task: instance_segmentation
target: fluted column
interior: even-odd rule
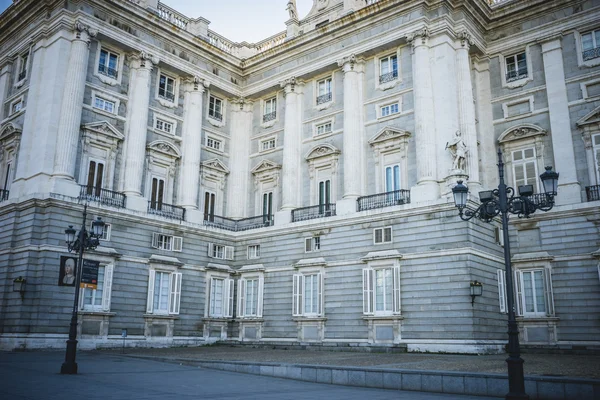
[[[0,104],[4,104],[5,99],[7,94],[9,85],[10,77],[12,70],[12,62],[6,60],[4,64],[0,65]],[[0,122],[4,117],[4,107],[0,107]]]
[[[413,78],[415,121],[415,130],[417,173],[417,186],[411,189],[411,201],[418,202],[436,200],[439,196],[439,190],[436,178],[435,136],[433,92],[431,82],[432,77],[430,63],[430,52],[428,43],[429,35],[427,27],[411,34],[407,38],[413,47]]]
[[[148,106],[150,91],[151,73],[153,66],[158,63],[158,59],[144,52],[129,54],[131,72],[130,81],[130,94],[127,115],[128,127],[126,137],[124,157],[124,167],[123,192],[129,196],[141,196],[142,179],[144,170],[145,150],[147,138],[148,118]]]
[[[197,77],[184,79],[183,86],[184,95],[183,112],[182,139],[182,153],[181,170],[179,186],[179,205],[189,209],[198,209],[197,202],[201,152],[202,125],[203,107],[203,94],[208,83]]]
[[[231,102],[232,106],[231,111],[231,141],[230,152],[232,156],[230,159],[230,173],[228,177],[227,206],[226,217],[237,218],[247,217],[250,175],[249,166],[250,144],[250,139],[252,131],[253,103],[243,98],[239,98]]]
[[[282,186],[282,210],[291,210],[297,208],[301,205],[301,182],[300,178],[301,164],[301,120],[303,91],[303,83],[293,77],[279,83],[284,90],[285,98],[284,144],[283,151],[283,169],[282,173],[283,177]]]
[[[364,59],[358,58],[353,54],[338,61],[338,65],[343,68],[344,76],[344,111],[343,146],[344,176],[343,181],[344,185],[343,194],[343,199],[357,199],[361,194],[361,178],[363,170],[362,132],[364,128],[363,117],[363,93],[362,89],[364,76]]]
[[[74,28],[74,37],[72,41],[65,84],[63,90],[63,99],[59,123],[53,175],[73,180],[77,153],[78,139],[80,126],[87,69],[89,53],[89,44],[92,38],[98,33],[90,27],[76,21]]]
[[[458,88],[458,103],[460,132],[467,148],[465,172],[469,176],[468,180],[471,188],[476,191],[472,185],[480,185],[479,168],[479,161],[477,139],[473,93],[473,85],[471,75],[471,67],[469,55],[469,50],[471,43],[471,36],[468,32],[464,31],[458,35],[459,40],[456,52],[456,64]]]

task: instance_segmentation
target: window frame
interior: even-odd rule
[[[316,124],[315,123],[313,136],[316,137],[322,137],[329,134],[333,133],[333,120],[328,120],[323,122]],[[329,129],[330,130],[319,133],[319,129],[320,127],[324,127],[329,125]]]
[[[97,45],[94,69],[94,76],[103,83],[113,86],[121,85],[122,81],[123,69],[124,57],[125,59],[124,53],[109,45],[103,42],[99,41]],[[106,52],[117,56],[117,69],[116,67],[117,76],[113,77],[104,74],[99,71],[100,61],[102,50],[108,51]]]
[[[247,259],[258,259],[261,257],[260,254],[260,244],[257,244],[253,245],[248,245],[247,248]],[[254,248],[254,251],[251,251],[251,248]]]
[[[266,128],[273,126],[278,120],[278,114],[277,107],[278,103],[277,98],[277,94],[268,98],[261,100],[261,127]],[[267,109],[269,104],[271,104],[270,109],[272,110],[267,114]],[[274,107],[272,106],[274,101]]]
[[[600,31],[600,27],[585,29],[581,34],[577,29],[574,33],[576,44],[576,51],[578,62],[578,67],[592,67],[600,65],[600,46],[597,42],[595,48],[599,56],[584,61],[583,52],[584,54],[583,45],[583,37],[587,34],[593,33],[597,31]],[[595,40],[594,35],[592,35],[593,40]]]
[[[180,311],[181,292],[182,284],[182,273],[178,272],[174,267],[169,267],[160,265],[156,266],[151,265],[149,272],[146,314],[151,315],[179,315]],[[167,305],[166,310],[158,310],[154,308],[155,287],[156,283],[156,273],[168,275],[169,280],[167,292]]]
[[[500,67],[502,87],[511,89],[523,86],[529,82],[533,80],[533,72],[531,55],[530,50],[531,45],[527,45],[524,50],[523,48],[518,49],[514,49],[504,52],[509,54],[507,57],[500,53],[499,57]],[[507,64],[507,59],[510,59],[512,57],[516,57],[521,54],[525,54],[525,61],[527,70],[527,74],[521,78],[514,80],[508,81],[507,78],[508,71]]]
[[[209,123],[214,126],[221,127],[225,126],[226,120],[226,101],[225,99],[214,94],[209,92],[208,94],[207,109],[206,116]],[[220,103],[221,118],[219,119],[216,110],[214,112],[215,106],[210,106],[214,99],[215,105],[218,100]],[[211,107],[213,111],[212,110],[213,114],[211,114]]]
[[[332,73],[327,75],[316,78],[314,86],[315,93],[314,100],[314,106],[320,109],[328,108],[334,101],[334,76]],[[323,83],[326,90],[329,89],[329,91],[322,94],[320,94],[320,84]]]
[[[306,238],[304,238],[304,245],[305,253],[308,253],[317,252],[321,250],[321,237],[322,236],[318,235],[317,236],[313,236]],[[309,246],[309,242],[310,240],[310,244]]]
[[[220,139],[218,139],[214,136],[207,134],[205,136],[204,145],[206,148],[219,153],[224,153],[224,141]],[[214,143],[218,143],[218,148],[214,148]],[[209,145],[210,140],[211,141],[213,142],[213,146]]]
[[[252,272],[243,272],[237,282],[237,305],[236,318],[245,319],[253,319],[262,318],[264,291],[264,274],[262,270],[258,271]],[[248,281],[256,281],[257,283],[256,287],[255,300],[256,305],[253,313],[247,313],[248,305]]]
[[[207,252],[208,257],[217,259],[228,260],[234,260],[234,254],[235,250],[234,246],[230,246],[214,243],[208,243],[208,254]]]
[[[373,231],[373,244],[376,245],[393,243],[393,227],[391,226],[384,226],[386,227],[374,228]],[[381,236],[381,240],[377,242],[377,233],[380,232]],[[389,230],[389,236],[385,232]],[[390,240],[385,240],[387,236]]]
[[[113,118],[119,115],[120,101],[119,99],[103,91],[101,92],[96,90],[92,90],[91,107],[93,111],[98,113],[107,115]],[[99,98],[106,102],[107,101],[113,103],[113,112],[108,111],[104,108],[96,107],[96,99]]]
[[[112,285],[114,273],[114,263],[110,262],[104,262],[100,261],[100,267],[104,268],[102,287],[102,296],[100,300],[100,304],[98,305],[93,304],[97,293],[97,289],[81,288],[79,304],[78,310],[84,312],[110,312],[111,299],[112,295]],[[86,293],[92,290],[92,304],[86,306],[85,301]]]
[[[387,317],[392,318],[401,316],[402,312],[402,303],[401,299],[402,293],[402,283],[401,266],[397,255],[385,255],[385,259],[379,256],[380,252],[370,253],[363,259],[368,265],[362,270],[363,316],[368,317],[384,318]],[[391,296],[392,305],[391,310],[385,310],[378,311],[376,308],[376,271],[387,270],[391,270],[392,285],[391,288],[392,291]]]
[[[156,87],[155,98],[162,106],[169,108],[175,108],[178,106],[179,96],[179,78],[175,75],[165,71],[158,68],[157,75]],[[169,80],[173,80],[173,87],[172,100],[167,94],[168,84]],[[163,75],[166,79],[165,88],[165,94],[161,95],[161,78]]]
[[[206,276],[206,294],[205,315],[210,318],[233,318],[234,314],[234,309],[235,283],[228,272],[220,271],[209,271]],[[217,298],[213,290],[214,287],[213,282],[222,281],[222,291],[220,295],[221,309],[221,313],[216,313],[213,307],[213,300]]]
[[[524,185],[530,184],[532,183],[528,183],[529,179],[533,178],[535,183],[533,185],[534,193],[540,193],[539,171],[538,166],[538,159],[536,151],[536,148],[533,144],[529,146],[522,146],[518,148],[511,149],[509,154],[510,156],[512,177],[512,185],[517,191],[519,186],[517,182],[515,167],[522,166],[523,168],[523,173],[525,177]],[[515,161],[514,157],[514,153],[521,152],[525,158],[525,151],[533,149],[533,157]],[[533,177],[528,177],[526,165],[533,162],[534,168],[534,173]]]
[[[292,279],[292,317],[313,318],[323,318],[325,313],[324,300],[324,268],[310,268],[308,269],[303,269],[293,274]],[[310,277],[313,279],[317,278],[316,287],[316,294],[317,304],[311,308],[310,312],[306,312],[306,300],[307,296],[306,285],[306,277]],[[311,301],[313,298],[311,295]]]
[[[29,76],[30,51],[29,48],[27,51],[19,54],[17,60],[18,60],[16,73],[15,82],[14,86],[18,87],[22,86]]]
[[[25,101],[23,95],[16,98],[10,102],[9,112],[9,116],[14,116],[23,113],[26,109]],[[19,103],[20,105],[19,109],[15,111],[14,109],[16,105],[18,105]]]
[[[176,252],[182,252],[182,245],[183,237],[180,236],[168,235],[162,233],[154,232],[153,231],[152,236],[151,247],[158,250]]]
[[[400,106],[399,102],[393,102],[388,104],[382,105],[379,106],[379,118],[384,118],[393,116],[400,113]],[[384,111],[385,109],[389,109],[390,110],[386,112],[388,113],[384,115]],[[396,110],[394,113],[393,109],[395,105]]]

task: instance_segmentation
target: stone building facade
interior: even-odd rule
[[[292,8],[286,31],[255,44],[232,42],[208,28],[209,20],[189,18],[155,0],[18,0],[0,16],[0,348],[64,347],[73,303],[74,287],[62,285],[61,259],[68,255],[63,233],[68,225],[81,226],[84,203],[91,218],[100,217],[108,224],[101,245],[84,257],[100,263],[98,289],[83,289],[79,306],[79,345],[83,348],[121,346],[124,328],[129,346],[200,345],[216,341],[323,346],[388,346],[415,351],[502,352],[508,336],[501,223],[460,220],[450,190],[461,179],[469,183],[472,207],[478,206],[477,191],[498,185],[497,150],[502,149],[509,186],[531,184],[540,193],[539,174],[550,164],[561,174],[556,207],[510,223],[516,311],[523,345],[565,349],[598,347],[600,334],[600,6],[599,0],[378,0],[315,0],[310,13],[300,21]],[[469,284],[481,281],[484,294],[472,299]],[[23,292],[14,291],[18,277],[26,280]]]

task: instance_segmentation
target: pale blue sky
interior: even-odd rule
[[[195,18],[201,16],[210,21],[209,28],[235,42],[245,41],[254,43],[273,35],[286,29],[285,22],[290,18],[286,10],[287,0],[163,0],[165,4],[187,16]],[[299,17],[304,18],[310,10],[313,0],[296,0]],[[0,12],[4,11],[12,2],[12,0],[0,0]]]

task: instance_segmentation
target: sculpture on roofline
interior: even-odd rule
[[[297,19],[298,17],[297,9],[296,4],[296,0],[288,0],[287,6],[286,9],[287,9],[289,13],[290,19]]]

